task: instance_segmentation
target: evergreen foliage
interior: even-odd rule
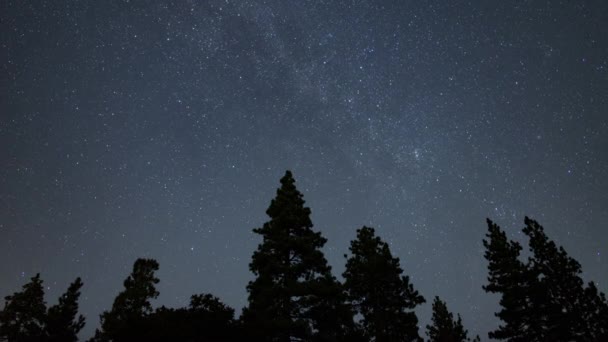
[[[534,316],[533,290],[538,291],[532,282],[533,277],[524,263],[519,258],[522,248],[519,243],[508,240],[504,231],[497,225],[488,219],[488,227],[487,240],[483,240],[483,244],[486,249],[485,257],[488,261],[488,284],[482,288],[487,292],[501,294],[500,304],[502,308],[496,315],[504,323],[498,329],[489,333],[490,338],[514,342],[535,341],[529,339],[539,328],[538,318]]]
[[[59,302],[47,310],[44,298],[44,291],[43,282],[38,273],[36,276],[32,277],[30,282],[24,285],[21,291],[5,297],[5,307],[0,313],[0,341],[41,341],[45,342],[66,341],[78,341],[77,335],[86,323],[82,315],[76,317],[78,313],[78,301],[82,284],[81,279],[77,278],[63,295],[59,297]]]
[[[38,273],[36,276],[32,277],[30,282],[24,285],[21,291],[5,297],[5,305],[2,311],[0,311],[0,340],[5,341],[41,341],[44,337],[44,325],[46,314],[46,305],[44,299],[44,295],[43,282]]]
[[[581,277],[582,269],[580,264],[568,255],[564,248],[557,245],[547,237],[542,226],[535,221],[526,217],[523,231],[529,238],[529,245],[532,255],[529,260],[529,268],[535,276],[539,287],[546,295],[537,297],[544,300],[541,307],[545,316],[544,338],[556,341],[600,341],[606,334],[608,327],[605,323],[608,318],[605,314],[608,307],[603,293],[599,293],[593,284],[587,290]]]
[[[461,342],[472,341],[468,336],[468,332],[464,329],[460,315],[457,316],[457,320],[454,320],[453,314],[449,312],[446,303],[436,296],[432,305],[432,325],[427,325],[427,334],[429,337],[429,342]]]
[[[143,333],[136,328],[142,320],[146,316],[152,313],[151,299],[155,299],[159,294],[155,286],[159,281],[155,274],[159,267],[157,261],[152,259],[137,259],[133,267],[132,273],[124,282],[124,289],[115,299],[111,310],[104,312],[101,316],[101,330],[96,331],[94,340],[99,341],[131,341],[137,338]]]
[[[289,341],[334,340],[346,335],[349,328],[352,324],[352,316],[342,302],[341,286],[331,274],[331,270],[321,250],[326,241],[319,232],[313,231],[309,208],[304,206],[303,196],[297,189],[291,172],[287,171],[281,181],[281,185],[266,212],[271,219],[262,226],[253,230],[264,239],[253,255],[250,269],[256,277],[247,287],[249,294],[249,306],[244,309],[242,320],[248,333],[252,338],[262,341]],[[329,319],[336,320],[331,324],[327,324]]]
[[[66,292],[60,296],[57,304],[49,308],[45,322],[45,335],[49,342],[73,342],[78,340],[77,336],[80,331],[85,325],[85,318],[80,314],[77,318],[78,312],[78,300],[80,296],[80,290],[83,284],[80,278],[77,278],[68,288]]]
[[[403,275],[398,258],[392,256],[388,244],[376,236],[373,228],[363,227],[357,231],[357,239],[351,242],[350,250],[352,255],[347,259],[346,269],[343,275],[348,299],[355,309],[356,313],[361,315],[362,319],[359,323],[366,338],[370,341],[421,341],[418,331],[418,320],[416,314],[412,311],[416,306],[425,302],[424,298],[415,290],[408,277]]]
[[[542,226],[535,221],[526,217],[523,232],[529,239],[529,248],[531,255],[525,263],[519,259],[521,247],[518,243],[508,240],[505,233],[488,219],[488,240],[483,241],[486,251],[485,256],[489,263],[488,285],[484,286],[485,291],[501,294],[501,311],[496,314],[504,324],[488,335],[492,338],[509,341],[606,341],[608,326],[608,304],[603,293],[599,292],[593,283],[585,286],[581,276],[582,271],[579,263],[568,255],[563,247],[559,247],[547,237]]]
[[[314,231],[309,209],[297,188],[292,173],[287,171],[281,181],[281,185],[266,212],[270,219],[254,232],[262,237],[249,266],[255,277],[247,286],[249,303],[238,320],[235,311],[213,295],[204,293],[192,296],[188,308],[152,308],[151,300],[158,297],[156,272],[160,265],[153,259],[136,259],[131,273],[124,282],[124,288],[116,297],[110,310],[101,313],[101,324],[91,341],[171,341],[182,342],[205,341],[228,342],[242,341],[303,342],[398,342],[421,341],[415,308],[425,302],[401,267],[399,258],[393,256],[388,245],[369,227],[358,228],[356,239],[351,241],[342,283],[334,277],[322,251],[326,241],[320,232]],[[608,300],[593,282],[583,283],[581,265],[560,246],[548,238],[540,224],[526,216],[522,232],[528,238],[529,256],[522,259],[522,246],[517,242],[510,240],[501,228],[488,219],[488,231],[483,242],[488,268],[488,278],[483,290],[500,296],[499,327],[489,333],[489,338],[511,342],[571,341],[578,342],[608,342]],[[77,341],[85,322],[84,316],[78,314],[80,293],[83,283],[78,277],[59,298],[58,302],[47,310],[42,279],[38,273],[20,291],[5,297],[5,306],[0,312],[0,341],[41,342]],[[459,315],[455,319],[444,301],[435,296],[432,306],[432,323],[426,326],[429,342],[456,342],[471,341]]]
[[[161,307],[150,314],[136,321],[133,329],[139,332],[138,339],[145,341],[173,341],[177,342],[198,341],[239,341],[240,330],[234,318],[234,310],[224,304],[217,298],[209,294],[193,295],[189,307],[176,309]]]

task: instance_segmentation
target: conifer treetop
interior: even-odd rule
[[[266,213],[271,219],[286,218],[298,218],[298,221],[290,223],[296,223],[305,227],[312,227],[312,222],[310,219],[311,209],[304,206],[305,202],[303,198],[303,194],[296,188],[295,180],[291,171],[287,170],[280,181],[281,185],[276,192],[276,197],[272,199]]]

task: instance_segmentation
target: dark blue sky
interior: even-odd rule
[[[251,230],[267,220],[264,213],[286,168],[292,170],[312,212],[315,226],[329,240],[324,250],[338,277],[342,273],[348,245],[361,225],[373,226],[389,244],[417,289],[430,301],[437,294],[446,300],[450,309],[461,314],[469,331],[483,335],[497,326],[498,297],[482,292],[487,270],[481,242],[486,230],[485,217],[491,217],[518,241],[525,214],[542,222],[548,234],[583,264],[586,280],[596,280],[605,293],[608,289],[608,1],[170,1],[1,1],[0,15],[0,295],[11,294],[37,272],[43,274],[49,304],[79,275],[84,281],[81,308],[88,318],[85,337],[98,325],[98,314],[109,308],[137,256],[158,259],[161,294],[156,305],[183,306],[193,293],[212,292],[239,311],[246,303],[249,259],[260,240]],[[417,311],[423,327],[429,320],[429,302]]]

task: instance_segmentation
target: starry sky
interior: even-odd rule
[[[193,293],[211,292],[239,311],[246,303],[246,283],[253,278],[247,263],[261,238],[251,231],[266,221],[265,211],[286,169],[291,169],[312,213],[313,224],[328,240],[324,250],[336,276],[341,276],[349,243],[362,225],[374,226],[428,302],[416,310],[423,326],[429,321],[432,296],[441,295],[451,310],[460,313],[468,330],[485,338],[497,325],[498,297],[482,291],[487,272],[481,241],[486,231],[485,217],[495,219],[513,239],[525,242],[520,232],[525,214],[543,223],[548,234],[582,264],[586,280],[596,280],[603,291],[608,291],[608,11],[607,1],[365,1],[276,0],[142,1],[24,1],[0,0],[0,296],[9,295],[40,271],[51,305],[77,275],[84,279],[80,308],[88,320],[83,336],[89,336],[99,324],[98,315],[110,307],[136,257],[152,257],[160,262],[160,296],[154,305],[185,306]]]

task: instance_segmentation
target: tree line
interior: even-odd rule
[[[313,230],[310,213],[291,173],[287,171],[276,194],[266,212],[270,220],[253,231],[263,237],[248,266],[255,277],[247,286],[248,304],[237,318],[234,310],[213,295],[204,293],[191,296],[188,308],[153,308],[150,301],[160,295],[155,286],[160,280],[154,275],[160,266],[154,259],[138,259],[111,307],[100,315],[100,326],[90,341],[370,341],[378,342],[423,341],[414,309],[426,302],[402,269],[399,258],[393,256],[387,243],[381,239],[372,227],[363,227],[357,230],[356,240],[351,241],[342,282],[334,276],[321,249],[327,241],[319,232]],[[496,313],[501,325],[489,333],[489,338],[513,342],[554,341],[608,341],[608,302],[593,282],[585,284],[581,277],[581,265],[547,237],[542,226],[526,217],[523,232],[529,239],[530,256],[525,260],[521,257],[522,245],[508,238],[500,227],[488,219],[488,231],[483,242],[488,268],[488,278],[483,290],[500,295],[500,310]],[[60,297],[56,305],[46,308],[42,278],[37,273],[20,291],[5,297],[5,306],[0,312],[0,341],[77,341],[79,332],[85,326],[85,318],[78,314],[78,301],[83,283],[78,277]],[[470,337],[459,315],[454,316],[442,299],[434,297],[432,304],[432,320],[426,327],[426,338],[433,342],[479,341],[479,337]]]

